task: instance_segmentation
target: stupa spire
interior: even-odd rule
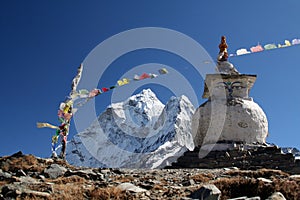
[[[221,61],[227,61],[228,57],[228,55],[227,50],[228,46],[226,42],[226,38],[227,37],[223,36],[221,38],[221,43],[219,45],[219,54],[220,54],[224,55],[218,60]]]
[[[228,46],[226,42],[226,37],[224,36],[221,37],[221,42],[219,45],[219,53],[217,59],[217,69],[216,69],[218,73],[225,74],[230,74],[235,75],[240,73],[237,71],[232,63],[228,62],[228,54],[227,50]]]

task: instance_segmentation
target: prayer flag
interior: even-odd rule
[[[300,39],[293,39],[292,41],[292,45],[295,45],[300,44]]]
[[[264,48],[267,50],[274,49],[278,47],[274,44],[267,44],[263,46],[265,47]]]
[[[102,91],[105,92],[109,91],[109,89],[104,87],[103,86]]]
[[[45,128],[45,127],[54,129],[58,129],[59,127],[52,125],[48,123],[39,123],[38,121],[37,126],[39,128]]]
[[[262,46],[260,45],[258,45],[250,48],[251,52],[259,52],[264,50]]]
[[[159,70],[159,73],[162,74],[167,74],[168,72],[166,68],[163,68]]]
[[[236,53],[239,57],[239,55],[249,54],[250,53],[247,49],[243,48],[242,49],[238,49],[236,52]]]
[[[96,96],[102,93],[101,92],[99,89],[94,89],[90,91],[88,97],[91,98]]]
[[[118,80],[117,82],[119,86],[121,86],[129,83],[130,80],[127,78],[123,78],[122,80]]]
[[[150,76],[148,74],[144,73],[139,77],[139,80],[144,80],[142,79],[150,78]]]
[[[156,78],[158,75],[150,73],[149,76],[150,74],[150,78]]]
[[[140,77],[138,75],[134,75],[134,78],[133,79],[137,81],[138,80],[140,80]]]

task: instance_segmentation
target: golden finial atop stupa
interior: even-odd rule
[[[228,55],[227,50],[228,46],[226,42],[226,38],[227,37],[223,36],[221,38],[221,43],[219,45],[219,55],[222,54],[222,56],[217,60],[222,61],[227,61]]]

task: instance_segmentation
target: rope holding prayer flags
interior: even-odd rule
[[[81,100],[80,102],[75,104],[77,107],[75,110],[84,105],[91,99],[95,97],[96,96],[109,91],[118,87],[120,87],[129,84],[131,80],[138,81],[139,81],[150,78],[152,79],[158,77],[158,75],[153,73],[143,73],[140,76],[136,74],[134,75],[133,79],[125,78],[118,80],[116,84],[112,86],[108,87],[103,87],[100,89],[94,89],[89,92],[85,89],[81,89],[84,91],[84,95],[79,95],[76,96],[76,100]],[[158,70],[161,75],[167,74],[168,72],[166,68],[163,68]],[[85,94],[89,93],[88,94],[88,95]]]
[[[280,48],[284,48],[300,44],[300,39],[296,39],[298,38],[294,39],[293,39],[291,43],[288,39],[284,40],[284,44],[279,44],[277,45],[273,43],[267,44],[266,44],[262,46],[259,44],[256,46],[251,47],[249,52],[246,48],[241,48],[237,50],[235,54],[229,54],[229,57],[239,56],[252,53],[261,52],[267,50],[275,49]]]

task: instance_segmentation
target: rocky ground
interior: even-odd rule
[[[88,168],[74,167],[61,160],[46,159],[38,158],[32,155],[24,155],[20,152],[13,155],[0,158],[0,199],[181,199],[185,200],[190,199],[219,199],[217,198],[226,199],[234,198],[241,199],[290,199],[300,200],[300,175],[291,174],[278,170],[267,169],[251,170],[241,170],[237,168],[205,169],[157,169],[153,170],[137,169],[110,169]]]

